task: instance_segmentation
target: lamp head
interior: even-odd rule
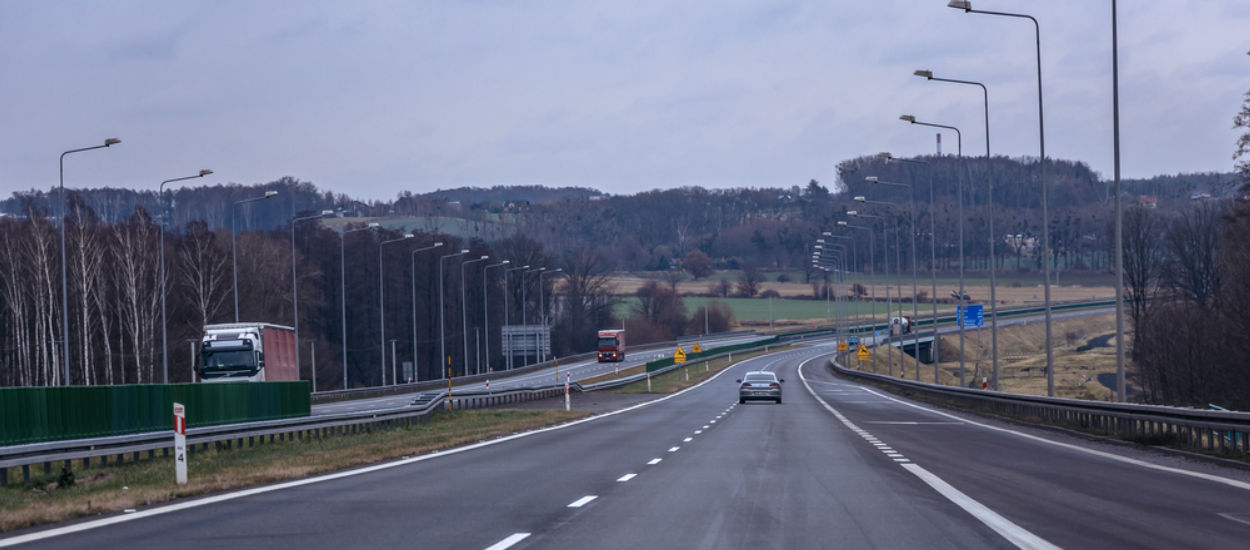
[[[866,181],[872,183],[879,183],[879,178],[876,176],[870,176],[865,178]]]
[[[478,259],[481,260],[485,260],[489,258],[489,255],[483,255]]]
[[[445,244],[442,242],[435,242],[433,245],[436,248],[441,247]]]
[[[893,159],[893,157],[891,153],[887,152],[881,152],[876,155],[880,158],[886,159],[887,161]]]
[[[904,114],[906,115],[900,115],[899,119],[914,124],[915,122],[915,117],[912,115],[908,115]]]
[[[409,239],[414,237],[415,236],[411,233],[407,233],[402,236],[403,239]]]
[[[211,174],[214,172],[210,169],[203,169],[199,171],[198,177],[203,177]]]
[[[500,263],[503,264],[510,264],[510,260],[504,260]]]
[[[265,199],[270,198],[277,195],[279,193],[276,191],[266,191],[264,197]]]
[[[947,7],[965,10],[963,11],[968,12],[972,10],[972,6],[970,1],[964,0],[952,0],[948,2]]]
[[[857,202],[866,202],[866,197],[864,196],[856,196],[852,199]],[[855,215],[856,213],[852,211],[853,212],[848,212],[848,214]]]
[[[462,254],[466,254],[470,252],[470,250],[468,249],[463,249],[458,253]]]
[[[121,140],[118,138],[107,138],[104,143],[104,147],[108,147],[115,144],[120,144]]]
[[[860,214],[856,211],[852,210],[851,211],[847,211],[846,213],[848,216],[852,216],[854,217],[859,215]]]
[[[370,222],[365,226],[368,228],[376,228],[380,226],[380,223],[376,222]]]
[[[916,76],[923,77],[927,79],[933,79],[933,74],[931,70],[917,70],[912,73]]]
[[[334,210],[322,210],[321,212],[321,216],[330,216],[334,214]]]
[[[838,226],[845,227],[849,225],[846,223],[848,222],[839,220],[837,223]]]

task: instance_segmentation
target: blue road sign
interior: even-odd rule
[[[965,308],[962,306],[957,306],[957,317],[962,320],[962,326],[971,326],[980,327],[984,325],[983,310],[983,305],[970,305]]]

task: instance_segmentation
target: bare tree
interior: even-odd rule
[[[155,346],[159,313],[159,270],[157,250],[157,230],[148,214],[140,208],[122,224],[115,226],[113,233],[114,256],[117,262],[118,302],[124,343],[128,341],[133,358],[135,377],[137,384],[154,381]],[[125,364],[123,360],[123,383],[125,380]]]
[[[737,289],[740,295],[750,298],[759,293],[760,286],[764,279],[763,275],[755,265],[751,264],[745,264],[737,282]]]
[[[1149,298],[1153,295],[1161,274],[1165,253],[1161,243],[1162,230],[1158,217],[1152,210],[1140,207],[1133,207],[1125,210],[1123,220],[1123,250],[1126,299],[1130,307],[1130,312],[1135,326],[1140,322]]]
[[[1166,284],[1174,290],[1180,292],[1185,299],[1194,301],[1205,306],[1219,290],[1220,283],[1216,260],[1222,232],[1221,209],[1217,203],[1200,203],[1178,218],[1171,226],[1165,237],[1166,244],[1171,257],[1165,276]]]
[[[203,222],[193,222],[188,224],[187,233],[180,241],[180,245],[176,255],[177,284],[186,294],[194,314],[188,321],[195,327],[201,328],[215,318],[222,312],[229,297],[230,265],[228,252],[219,243],[219,234],[210,231]]]
[[[594,342],[597,330],[615,325],[611,312],[617,301],[610,293],[610,278],[605,260],[597,253],[583,248],[567,253],[562,263],[567,273],[563,314],[557,316],[557,333],[561,335],[562,345],[565,352],[583,351]]]
[[[75,294],[74,297],[78,307],[77,320],[78,353],[81,361],[80,367],[83,385],[93,385],[95,381],[92,357],[94,339],[99,333],[96,329],[98,317],[94,315],[93,298],[96,294],[98,287],[104,284],[102,269],[106,257],[99,233],[99,223],[92,210],[79,202],[76,195],[71,206],[72,210],[66,228],[71,235],[72,253],[69,258],[72,269]]]

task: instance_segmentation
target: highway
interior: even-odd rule
[[[616,412],[557,427],[341,473],[196,499],[24,533],[32,548],[119,548],[164,545],[186,548],[589,548],[1107,548],[1241,547],[1250,537],[1250,473],[1240,470],[1038,428],[1031,428],[914,403],[832,375],[825,365],[832,347],[821,343],[748,360],[689,390]],[[785,404],[737,404],[735,379],[748,370],[774,370],[785,380]]]
[[[671,356],[675,348],[657,349],[649,345],[639,347],[646,349],[627,350],[625,361],[600,363],[593,358],[543,368],[521,374],[501,372],[499,378],[490,380],[490,390],[501,390],[557,384],[582,381],[610,373],[617,369],[625,369],[638,366],[650,361]],[[408,406],[418,392],[320,404],[313,404],[311,415],[321,415],[391,409]],[[740,334],[698,340],[706,350],[761,340],[769,337],[755,334]],[[488,390],[484,382],[457,383],[453,378],[453,391],[470,392],[480,392]],[[695,341],[682,344],[688,351]]]

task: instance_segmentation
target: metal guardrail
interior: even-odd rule
[[[453,392],[449,399],[446,390],[437,390],[447,381],[433,381],[392,387],[385,394],[425,389],[436,390],[422,393],[408,407],[188,429],[188,450],[206,450],[210,443],[221,450],[283,440],[330,437],[411,425],[435,410],[480,408],[559,396],[564,390],[563,384],[516,388],[500,391]],[[155,457],[158,450],[165,457],[174,444],[171,431],[107,437],[38,443],[0,448],[0,487],[9,484],[9,468],[21,467],[23,480],[30,480],[31,466],[42,464],[43,474],[49,474],[57,462],[70,469],[72,461],[80,460],[83,469],[91,468],[92,460],[98,460],[101,467],[107,466],[111,456],[118,463],[124,463],[129,455],[132,461]],[[1222,450],[1231,446],[1247,453],[1247,435],[1250,431],[1250,414],[1201,411],[1210,415],[1232,415],[1243,420],[1233,424],[1166,423],[1152,419],[1138,427],[1151,434],[1173,433],[1191,439],[1215,441],[1214,435],[1204,438],[1197,428],[1223,430],[1229,434],[1217,447]],[[646,379],[645,373],[593,384],[571,383],[568,391],[589,392],[621,387]],[[834,327],[779,336],[785,341],[831,335]],[[379,388],[320,393],[356,398],[368,396]],[[1087,411],[1080,414],[1052,416],[1089,423],[1095,418]],[[997,400],[1008,402],[1047,399],[998,394]],[[852,375],[876,377],[887,383],[901,383],[893,378],[840,369]],[[553,365],[552,361],[507,372],[515,374]],[[491,375],[476,375],[454,379],[463,382],[483,380]],[[960,391],[985,399],[986,393],[947,387],[934,387]],[[652,372],[656,376],[687,364],[674,364]],[[700,357],[701,362],[734,353],[726,352]],[[902,381],[902,384],[928,386],[921,383]],[[1066,402],[1102,404],[1072,400],[1060,400]],[[1185,426],[1187,431],[1177,431],[1176,426]],[[1096,422],[1101,426],[1105,423],[1100,416]],[[756,346],[766,349],[772,342]],[[669,344],[658,344],[661,350]]]
[[[1163,406],[1104,402],[1014,394],[926,383],[859,371],[846,367],[836,360],[830,360],[829,365],[839,374],[888,386],[899,393],[942,404],[1029,421],[1076,429],[1151,445],[1164,445],[1183,449],[1243,458],[1250,454],[1250,413]]]

